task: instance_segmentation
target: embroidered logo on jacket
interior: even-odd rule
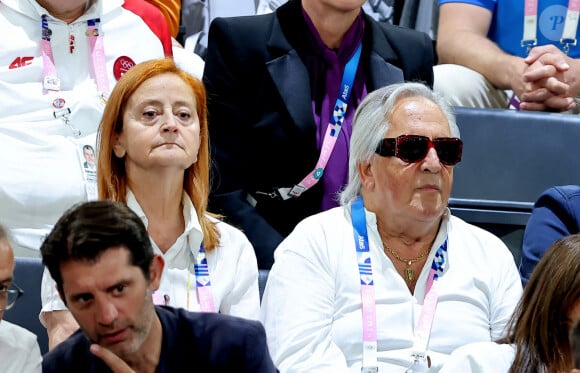
[[[9,69],[14,69],[26,66],[31,64],[33,60],[34,57],[30,56],[25,56],[23,57],[17,57],[13,60],[9,66]]]

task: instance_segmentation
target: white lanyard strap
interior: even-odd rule
[[[525,0],[524,7],[524,14],[523,37],[521,43],[522,47],[526,47],[526,55],[535,46],[537,45],[537,24],[538,0]],[[580,11],[580,0],[569,0],[562,34],[560,42],[563,46],[563,51],[567,54],[571,45],[575,46],[577,42],[576,36]]]

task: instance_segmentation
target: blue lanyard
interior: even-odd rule
[[[210,275],[205,252],[204,247],[202,242],[196,259],[190,251],[190,258],[193,264],[195,277],[196,277],[196,287],[201,312],[215,312],[215,307],[211,287]],[[189,297],[189,279],[187,293]],[[188,302],[188,308],[189,306],[189,300]]]
[[[359,196],[351,205],[351,210],[354,241],[360,278],[363,324],[363,361],[361,372],[378,372],[377,353],[377,334],[375,294],[369,243],[363,197]],[[416,334],[412,354],[414,361],[413,365],[426,363],[426,351],[431,327],[438,299],[438,292],[433,288],[433,284],[442,275],[446,267],[447,243],[447,237],[437,250],[432,263],[425,291],[425,303],[419,318],[419,324],[415,331]]]
[[[358,47],[353,55],[347,63],[344,70],[340,88],[336,102],[333,108],[333,113],[330,119],[321,148],[319,158],[314,169],[301,181],[288,191],[286,187],[278,190],[283,199],[294,197],[298,197],[317,183],[323,175],[325,169],[336,143],[339,134],[345,119],[349,100],[351,95],[362,49],[362,43],[359,43]]]
[[[351,210],[353,230],[360,280],[360,286],[362,306],[363,330],[363,359],[361,372],[366,373],[378,372],[377,353],[377,335],[375,295],[369,244],[363,200],[361,195],[352,203]]]

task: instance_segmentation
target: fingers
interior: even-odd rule
[[[530,101],[539,102],[544,101],[553,96],[557,96],[566,97],[570,96],[569,93],[570,86],[567,84],[562,82],[555,78],[552,77],[545,80],[539,81],[538,84],[526,85],[525,90],[520,96],[523,101]]]
[[[554,45],[550,44],[545,44],[547,45],[537,46],[531,49],[528,55],[525,59],[526,61],[531,60],[535,60],[535,59],[543,54],[548,53],[552,53],[558,50]]]
[[[108,349],[101,346],[97,344],[93,344],[89,347],[92,354],[98,357],[105,362],[108,367],[115,373],[135,373],[124,361]]]
[[[547,109],[546,105],[542,103],[534,102],[526,102],[522,101],[519,106],[520,110],[533,111],[546,111]]]
[[[534,82],[541,79],[544,79],[555,76],[558,70],[552,65],[544,65],[537,67],[528,69],[523,75],[523,82]]]
[[[569,97],[565,97],[553,96],[542,102],[538,102],[522,101],[520,104],[520,110],[539,111],[559,111],[557,112],[567,111],[573,109],[575,106],[574,100]]]
[[[542,64],[552,64],[558,69],[563,71],[569,68],[569,66],[566,60],[566,56],[563,52],[553,45],[550,44],[538,47],[532,48],[529,54],[524,60],[527,64],[531,65],[537,61],[541,60],[545,63]],[[545,57],[550,59],[548,61],[544,61]]]

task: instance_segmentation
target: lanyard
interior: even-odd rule
[[[87,32],[89,39],[90,50],[93,72],[98,90],[101,95],[108,95],[109,91],[109,83],[106,71],[106,62],[102,30],[100,26],[100,18],[96,18],[87,21]],[[57,75],[51,41],[52,32],[48,26],[47,14],[43,14],[41,18],[42,37],[40,42],[43,61],[43,86],[45,90],[52,91],[61,91],[61,82]]]
[[[526,48],[526,54],[528,54],[531,48],[537,44],[537,22],[538,0],[525,0],[524,9],[524,18],[523,37],[521,42],[521,46]],[[575,46],[577,42],[576,36],[580,11],[580,0],[569,0],[562,34],[560,42],[563,46],[564,53],[567,54],[571,45]]]
[[[363,43],[359,43],[358,47],[353,55],[346,64],[336,102],[323,141],[319,158],[314,169],[300,182],[291,188],[279,188],[278,190],[280,195],[283,199],[287,199],[299,196],[318,182],[323,175],[324,171],[335,145],[345,119],[347,109],[350,96],[352,92],[354,80],[360,58]]]
[[[198,300],[201,312],[215,312],[215,309],[213,297],[211,289],[211,285],[209,272],[206,255],[202,242],[200,245],[200,249],[195,259],[193,253],[189,252],[191,260],[193,264],[196,281],[196,285]],[[189,297],[190,284],[189,275],[188,273],[188,278],[187,293]],[[189,307],[189,298],[187,304],[188,309]]]
[[[369,245],[363,199],[360,195],[353,203],[351,209],[355,246],[357,254],[357,259],[360,277],[362,307],[363,329],[363,359],[361,373],[367,373],[378,372],[377,355],[377,338],[376,315],[375,294]]]
[[[351,205],[353,230],[360,278],[362,306],[363,328],[363,362],[361,370],[362,373],[378,372],[377,355],[377,336],[375,295],[369,244],[363,198],[359,196]],[[427,348],[432,325],[438,300],[436,281],[442,274],[446,266],[447,238],[438,249],[433,260],[426,285],[424,303],[415,332],[415,337],[411,355],[414,360],[413,365],[406,371],[414,371],[414,365],[427,367]]]

